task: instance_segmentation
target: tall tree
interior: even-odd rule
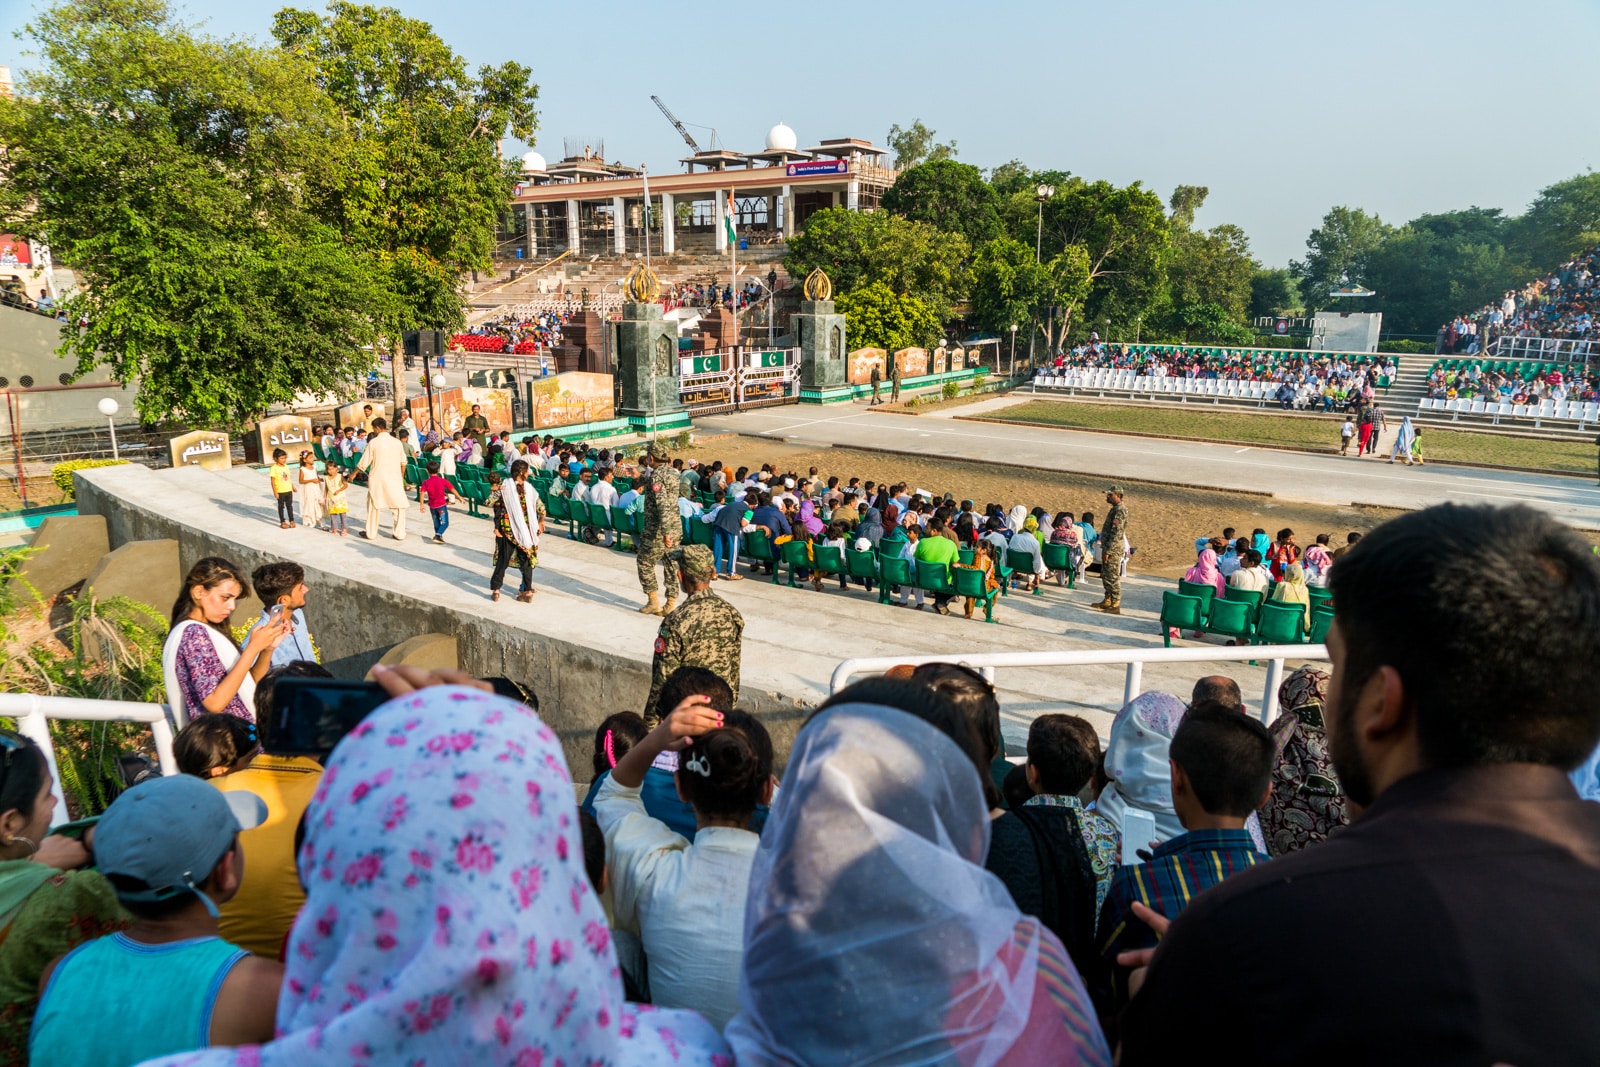
[[[927,347],[939,336],[940,318],[926,303],[914,296],[895,292],[882,282],[875,282],[841,295],[837,301],[838,310],[846,316],[847,344],[849,348],[878,347],[893,351],[908,347]]]
[[[881,203],[883,209],[907,219],[932,225],[942,230],[961,233],[973,248],[1000,235],[1001,225],[993,191],[977,167],[952,160],[925,162],[901,171],[893,185],[884,193]]]
[[[1509,226],[1498,209],[1472,209],[1419,217],[1392,233],[1368,259],[1366,282],[1376,290],[1375,309],[1384,312],[1384,327],[1391,331],[1429,336],[1456,313],[1483,306],[1533,272],[1507,249],[1506,238]]]
[[[910,127],[902,129],[898,124],[892,125],[887,136],[887,143],[895,156],[894,166],[898,170],[908,169],[924,162],[935,162],[953,158],[957,153],[955,140],[942,144],[935,142],[936,132],[925,125],[919,118],[914,120]]]
[[[1175,227],[1167,273],[1171,301],[1176,308],[1191,304],[1211,304],[1221,308],[1227,318],[1243,324],[1250,310],[1253,280],[1258,264],[1250,254],[1247,236],[1239,226],[1223,223],[1205,232]]]
[[[1336,206],[1327,213],[1321,225],[1308,236],[1306,260],[1291,262],[1289,266],[1299,280],[1308,311],[1328,307],[1332,302],[1329,291],[1346,283],[1365,284],[1367,270],[1371,257],[1393,229],[1375,215],[1369,215],[1363,209]]]
[[[500,156],[499,142],[507,133],[528,142],[537,126],[537,91],[528,68],[513,62],[469,72],[465,61],[440,39],[429,24],[403,16],[398,9],[335,1],[324,15],[288,7],[277,13],[273,35],[345,115],[353,135],[333,181],[322,184],[323,209],[352,243],[377,251],[385,270],[392,312],[385,324],[392,345],[397,351],[399,332],[415,327],[454,328],[463,321],[458,286],[463,273],[486,268],[491,264],[497,222],[513,192],[517,167]]]
[[[1171,209],[1171,220],[1175,228],[1186,230],[1192,228],[1195,216],[1209,194],[1208,186],[1179,185],[1175,189],[1169,201]]]
[[[1600,246],[1600,173],[1590,172],[1554,184],[1542,190],[1527,212],[1517,220],[1511,232],[1519,257],[1541,269],[1550,269],[1579,251]]]
[[[1258,268],[1251,278],[1251,303],[1250,314],[1252,318],[1284,315],[1303,308],[1295,276],[1286,268]]]
[[[1034,249],[1010,238],[1002,238],[985,243],[975,254],[968,302],[973,320],[980,328],[1000,333],[1008,332],[1012,324],[1029,330],[1039,308],[1046,304],[1049,285],[1044,267],[1036,263]]]
[[[860,212],[839,208],[818,211],[808,219],[805,231],[790,242],[784,267],[791,277],[803,277],[818,266],[830,275],[838,292],[846,293],[881,282],[893,293],[914,296],[929,306],[941,323],[949,318],[951,306],[966,295],[969,246],[960,233],[947,233],[925,223],[907,220],[886,212]]]
[[[138,380],[136,407],[144,420],[176,418],[207,425],[236,425],[301,392],[333,392],[366,372],[373,361],[362,352],[387,310],[384,289],[368,256],[319,219],[311,192],[348,146],[343,121],[297,63],[243,42],[214,40],[176,22],[162,0],[71,0],[41,14],[28,31],[42,62],[14,100],[0,100],[0,227],[50,242],[58,261],[72,264],[82,283],[65,305],[71,324],[63,327],[62,354],[76,359],[78,375],[104,363],[122,381]]]

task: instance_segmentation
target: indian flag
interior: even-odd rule
[[[736,216],[733,197],[731,191],[728,194],[724,220],[727,240],[730,246],[736,246],[737,238],[735,220]]]

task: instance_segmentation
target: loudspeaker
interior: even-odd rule
[[[403,334],[403,351],[406,356],[419,356],[425,359],[437,357],[445,351],[445,332],[441,330],[422,330],[420,331],[408,331]]]

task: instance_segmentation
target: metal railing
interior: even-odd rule
[[[161,772],[165,777],[178,774],[173,751],[174,733],[167,708],[160,704],[98,700],[82,698],[40,696],[32,694],[0,693],[0,715],[16,718],[18,732],[36,743],[45,754],[51,778],[51,791],[57,802],[51,825],[58,825],[70,820],[48,724],[49,719],[104,722],[138,722],[148,724],[152,732]]]
[[[891,656],[848,659],[837,665],[830,679],[830,693],[838,693],[857,674],[882,673],[897,665],[942,662],[956,663],[978,670],[993,685],[997,668],[1072,667],[1125,664],[1124,705],[1140,694],[1144,663],[1186,663],[1267,661],[1267,670],[1261,705],[1261,721],[1269,724],[1277,713],[1277,694],[1286,660],[1328,660],[1327,648],[1321,644],[1298,645],[1268,645],[1236,647],[1107,649],[1074,651]]]
[[[1523,359],[1543,361],[1556,360],[1586,362],[1600,354],[1600,340],[1586,340],[1539,337],[1526,337],[1502,335],[1494,338],[1481,355],[1496,359]]]

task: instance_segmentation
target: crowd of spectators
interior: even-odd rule
[[[1430,371],[1427,386],[1427,396],[1432,399],[1480,399],[1517,404],[1536,404],[1546,401],[1592,402],[1600,399],[1600,368],[1589,372],[1585,365],[1571,364],[1545,369],[1543,364],[1498,363],[1487,366],[1474,362],[1455,366],[1440,362]],[[1528,375],[1528,369],[1539,367]]]
[[[1228,676],[1199,677],[1188,694],[1143,693],[1117,712],[1105,743],[1085,719],[1052,710],[1035,717],[1021,752],[1006,753],[999,695],[977,671],[951,662],[899,667],[836,692],[803,723],[780,778],[771,737],[714,673],[686,667],[666,680],[659,726],[617,710],[596,725],[589,797],[579,806],[563,749],[532,693],[450,671],[375,667],[386,699],[321,761],[273,755],[269,724],[285,678],[327,674],[305,660],[269,669],[244,716],[200,713],[178,736],[179,776],[147,780],[119,796],[96,827],[51,835],[51,768],[32,740],[0,731],[1,1046],[8,1061],[175,1067],[385,1063],[782,1065],[1084,1064],[1282,1063],[1464,1063],[1587,1064],[1600,1044],[1600,960],[1580,947],[1600,938],[1600,685],[1600,564],[1578,534],[1532,508],[1444,505],[1402,515],[1353,545],[1334,570],[1330,668],[1300,667],[1279,686],[1279,717],[1262,726]]]
[[[1441,327],[1443,354],[1477,354],[1495,337],[1536,337],[1585,340],[1600,336],[1595,319],[1600,307],[1600,248],[1588,250],[1518,290],[1508,290],[1500,299],[1471,312],[1460,314]]]
[[[452,350],[461,350],[479,352],[512,352],[518,354],[534,354],[561,344],[562,328],[569,320],[573,311],[569,308],[561,311],[552,310],[529,314],[509,314],[451,336],[447,347]]]

